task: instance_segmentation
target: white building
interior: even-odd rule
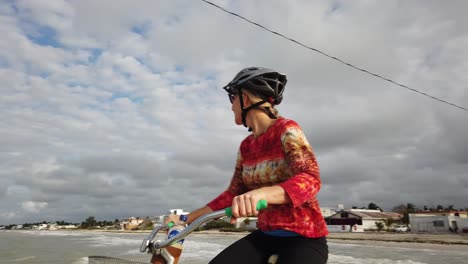
[[[40,224],[38,225],[33,225],[31,228],[34,230],[46,230],[48,226],[47,224]]]
[[[325,218],[330,216],[336,213],[337,211],[336,209],[327,207],[321,207],[320,209],[323,217]]]
[[[60,225],[59,228],[62,229],[77,229],[77,226],[72,224],[68,225]]]
[[[343,231],[348,231],[352,232],[356,231],[375,230],[377,229],[376,224],[378,222],[382,222],[386,219],[390,218],[396,221],[401,220],[402,216],[401,214],[393,212],[381,212],[380,210],[358,209],[351,209],[349,210],[344,210],[326,218],[327,225],[331,232],[340,230]]]
[[[164,218],[168,216],[165,215],[160,215],[162,216],[156,216],[151,218],[151,221],[155,224],[162,224],[164,222]]]
[[[129,218],[120,222],[121,230],[133,230],[133,229],[138,227],[139,225],[143,223],[145,219],[135,217],[131,217]]]
[[[409,214],[409,219],[412,232],[428,232],[435,233],[458,232],[468,232],[468,212],[462,211],[436,211],[432,212],[428,211],[422,212],[418,212]]]
[[[170,209],[168,213],[169,214],[174,214],[178,215],[187,214],[190,212],[184,212],[184,210],[182,209]]]

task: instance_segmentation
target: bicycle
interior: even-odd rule
[[[152,255],[151,259],[149,263],[154,264],[177,264],[181,255],[182,251],[181,247],[173,247],[177,242],[183,239],[192,232],[203,224],[211,220],[220,218],[225,216],[232,217],[232,208],[225,208],[227,209],[212,212],[201,216],[177,234],[163,241],[159,240],[154,240],[157,234],[162,231],[167,231],[172,228],[173,223],[172,222],[167,225],[156,226],[147,238],[143,240],[140,249],[140,253],[147,253]],[[149,264],[147,263],[139,262],[103,256],[88,256],[89,264]],[[266,200],[260,200],[257,205],[257,210],[261,210],[267,208],[267,204]],[[268,261],[268,264],[275,264],[278,257],[277,255],[271,255]]]

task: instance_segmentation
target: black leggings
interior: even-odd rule
[[[328,249],[327,242],[325,237],[315,238],[308,238],[300,236],[294,237],[283,237],[269,236],[258,230],[257,230],[234,243],[224,250],[213,259],[209,264],[241,264],[266,264],[270,255],[275,254],[279,255],[277,264],[297,264],[301,263],[320,264],[326,264],[328,257]]]

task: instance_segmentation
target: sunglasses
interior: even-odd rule
[[[234,101],[235,100],[235,96],[237,95],[233,94],[228,94],[229,100],[231,103],[232,105]]]

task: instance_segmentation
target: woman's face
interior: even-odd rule
[[[239,95],[233,95],[232,104],[232,111],[234,112],[235,118],[235,123],[238,125],[242,125],[242,111],[240,103]]]

